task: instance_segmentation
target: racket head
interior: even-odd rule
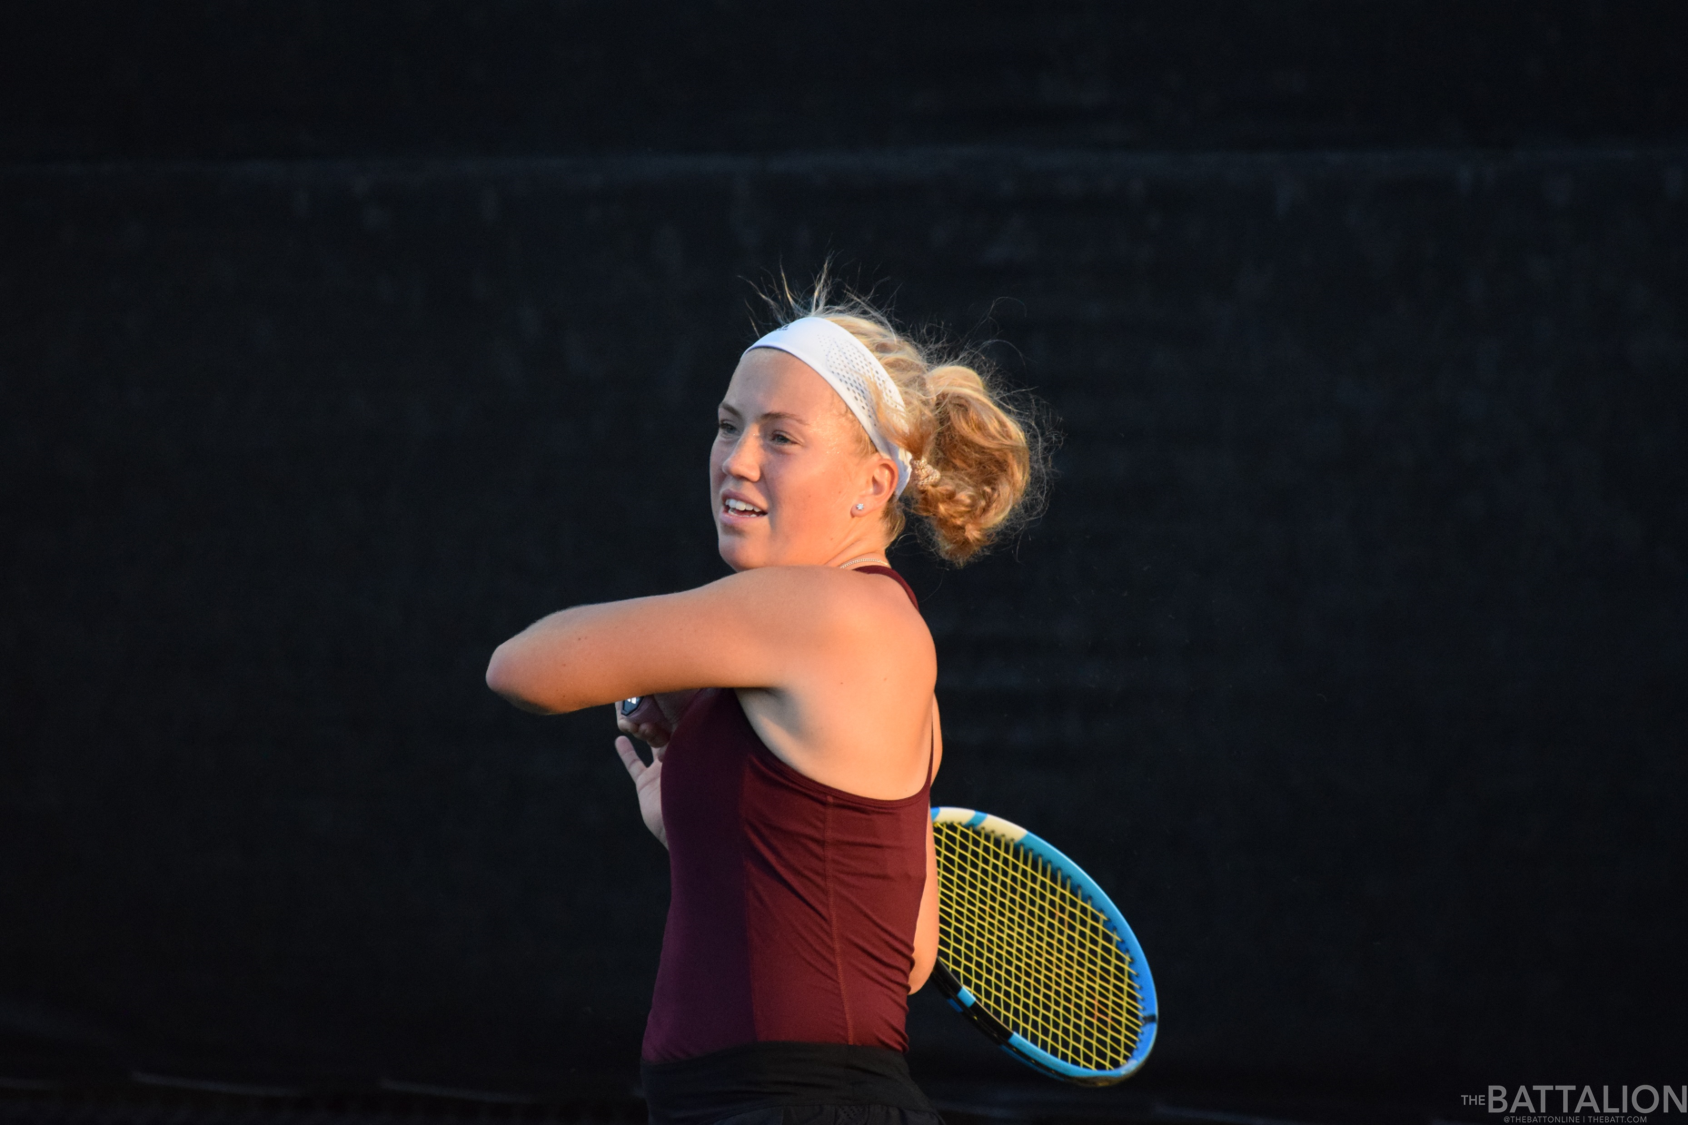
[[[943,807],[931,809],[940,874],[941,924],[940,952],[932,978],[951,1005],[1018,1061],[1052,1077],[1079,1085],[1103,1086],[1124,1080],[1142,1066],[1155,1041],[1158,1013],[1155,989],[1143,951],[1119,909],[1078,865],[1042,838],[1004,819],[970,809]],[[1045,958],[1049,971],[1044,985],[1032,975],[1006,972],[1006,957],[1031,951]],[[1072,923],[1060,935],[1054,925],[1029,926],[1030,914],[1057,911]],[[997,955],[990,946],[996,921],[1001,931],[1015,935]],[[1085,1001],[1092,1014],[1086,1018],[1064,1018],[1062,1009],[1076,1010],[1076,1001]]]

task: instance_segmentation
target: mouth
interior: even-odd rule
[[[724,518],[730,520],[757,519],[767,516],[767,511],[748,502],[735,497],[724,497],[720,509],[720,515]]]

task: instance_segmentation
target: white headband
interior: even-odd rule
[[[746,349],[771,348],[793,355],[822,376],[839,395],[860,422],[876,448],[897,464],[896,496],[902,493],[911,475],[911,454],[884,436],[877,422],[876,400],[870,389],[873,384],[887,408],[902,415],[905,403],[896,384],[866,345],[845,328],[821,317],[803,317],[765,335]]]

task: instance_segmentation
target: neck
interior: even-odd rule
[[[884,552],[873,552],[859,555],[836,565],[843,569],[852,569],[861,564],[869,564],[883,566],[890,566]]]

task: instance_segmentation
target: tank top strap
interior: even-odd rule
[[[878,565],[868,565],[851,568],[859,573],[869,573],[885,575],[895,581],[903,588],[914,607],[920,609],[917,597],[913,589],[905,579],[892,568]]]

